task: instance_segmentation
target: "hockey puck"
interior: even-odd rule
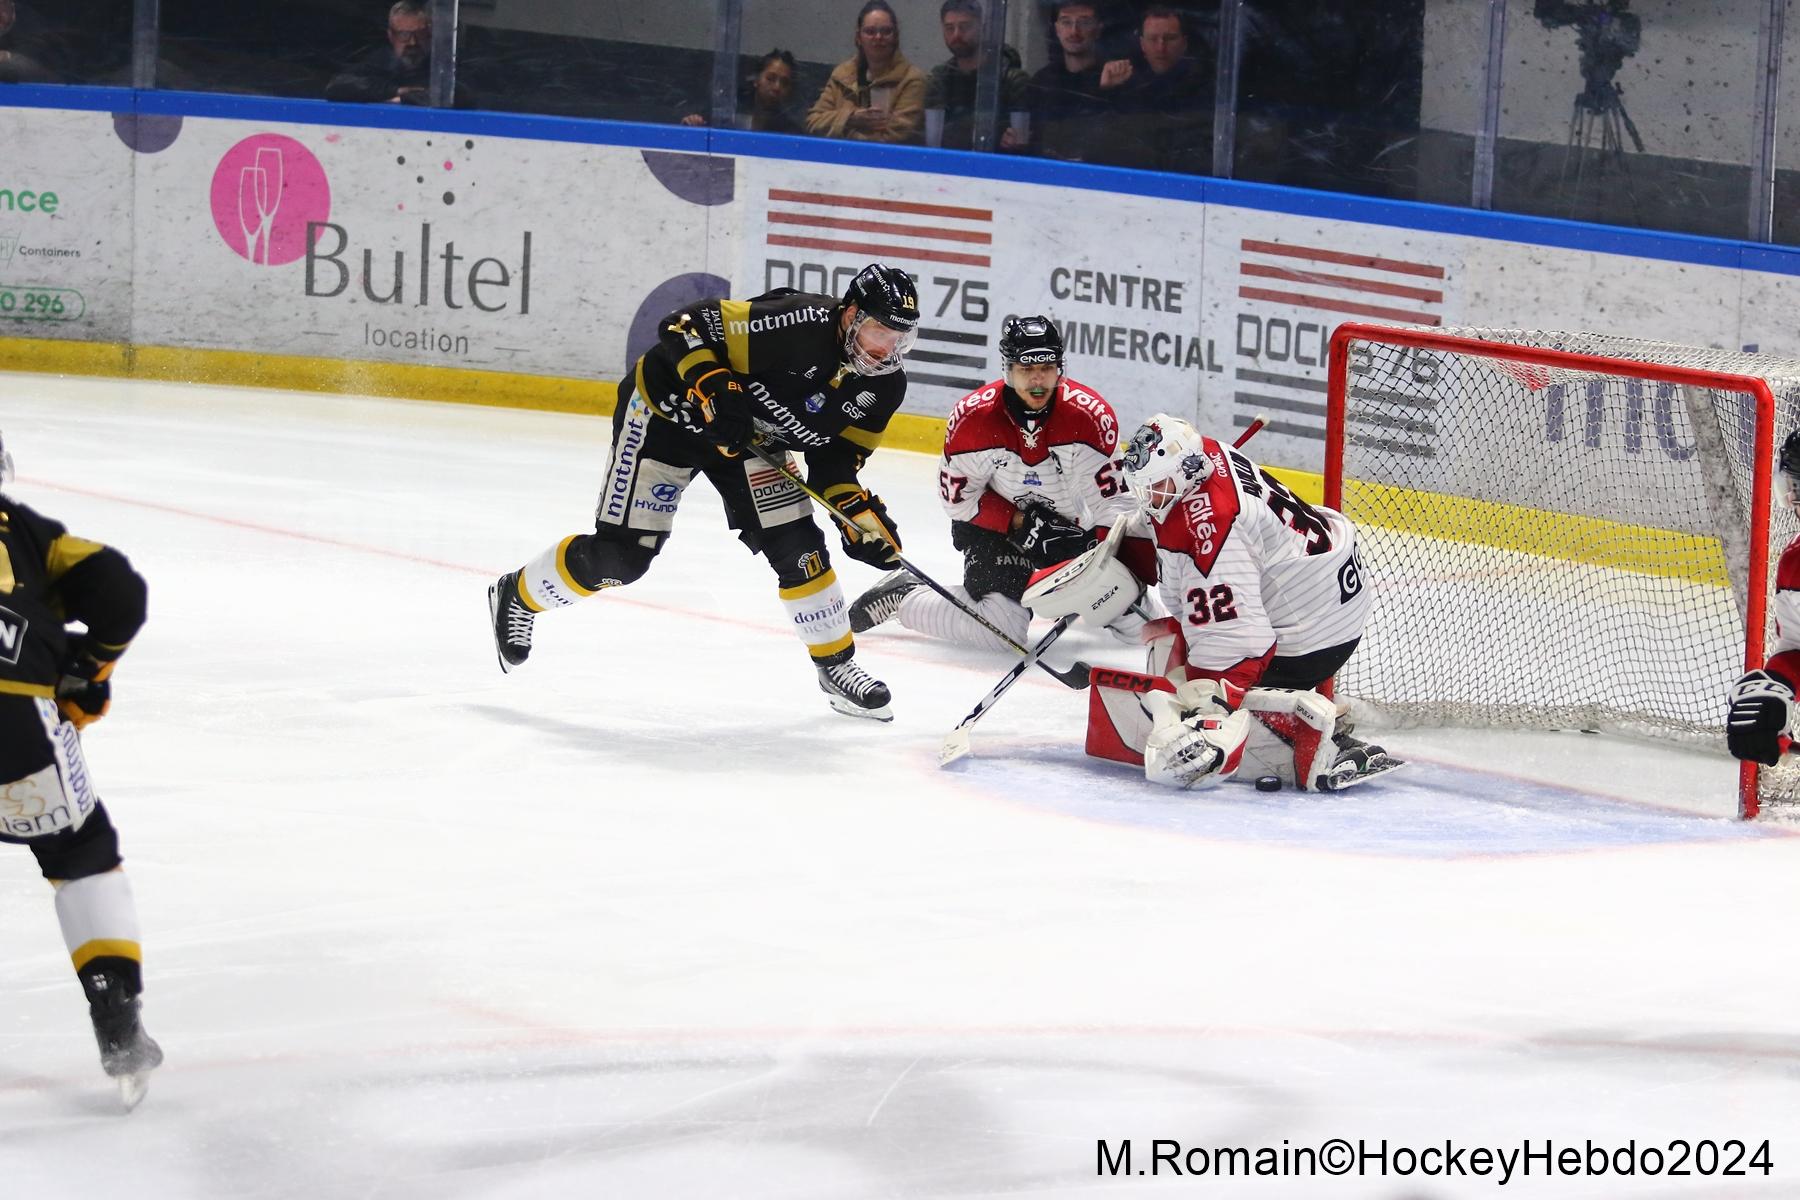
[[[1280,791],[1283,785],[1279,776],[1273,775],[1267,775],[1256,778],[1255,787],[1258,791],[1267,792],[1275,792]]]

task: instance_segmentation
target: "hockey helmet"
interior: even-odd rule
[[[1064,343],[1055,325],[1047,316],[1011,316],[1004,321],[999,342],[1005,380],[1004,406],[1014,421],[1030,435],[1050,417],[1062,371]],[[1014,367],[1034,367],[1052,365],[1056,371],[1047,388],[1035,388],[1028,403],[1013,374]]]
[[[1800,427],[1787,436],[1779,452],[1778,469],[1785,485],[1785,500],[1789,507],[1800,513]]]
[[[1046,316],[1015,316],[1007,318],[1003,324],[999,344],[1000,357],[1006,366],[1021,365],[1054,364],[1061,370],[1065,344],[1055,324]]]
[[[1205,449],[1204,438],[1192,424],[1181,418],[1167,414],[1159,414],[1150,418],[1133,433],[1122,456],[1123,473],[1128,488],[1136,497],[1140,510],[1156,520],[1164,518],[1179,498],[1212,475],[1213,463]]]
[[[871,263],[853,278],[843,298],[844,306],[854,306],[857,311],[845,330],[844,354],[856,373],[866,376],[883,375],[897,370],[916,339],[920,313],[916,287],[903,270],[883,264]]]

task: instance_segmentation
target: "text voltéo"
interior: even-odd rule
[[[411,304],[417,307],[430,307],[440,292],[442,305],[452,310],[464,308],[459,295],[481,312],[506,311],[517,287],[517,313],[529,314],[532,234],[524,231],[516,268],[495,257],[470,258],[457,252],[455,242],[448,239],[434,255],[431,223],[421,224],[415,263],[409,263],[409,250],[391,250],[391,266],[372,248],[362,249],[361,289],[368,300],[378,304]],[[343,260],[349,249],[349,233],[341,226],[327,222],[308,222],[306,240],[305,295],[328,299],[345,293],[351,284],[351,269]],[[409,301],[408,282],[417,280]],[[470,263],[465,271],[457,269],[462,262]],[[434,275],[442,285],[434,288]]]

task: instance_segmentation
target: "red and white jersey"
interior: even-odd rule
[[[1062,516],[1088,527],[1110,523],[1135,509],[1117,469],[1118,421],[1110,405],[1095,393],[1065,376],[1060,382],[1048,419],[1029,437],[1008,412],[1003,401],[1004,381],[997,380],[963,397],[949,416],[940,479],[940,496],[951,521],[968,521],[1002,534],[1009,534],[1013,517],[1026,500],[1034,498],[1052,505]]]
[[[1800,535],[1783,549],[1777,565],[1773,614],[1776,636],[1774,651],[1766,664],[1766,669],[1784,679],[1792,687],[1800,693]]]
[[[1215,469],[1205,482],[1191,489],[1153,529],[1157,550],[1159,594],[1168,611],[1181,622],[1187,646],[1190,677],[1218,677],[1246,688],[1257,683],[1273,656],[1293,657],[1329,648],[1361,637],[1371,599],[1357,559],[1354,526],[1338,511],[1305,503],[1249,458],[1209,438],[1203,443]]]

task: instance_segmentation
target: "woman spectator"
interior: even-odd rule
[[[749,104],[740,106],[735,123],[735,128],[753,131],[801,135],[806,131],[799,116],[791,107],[797,74],[796,62],[789,51],[777,48],[762,56],[749,80],[747,92],[740,92],[740,101],[747,99]],[[681,124],[700,127],[709,123],[704,115],[697,112],[683,116]]]
[[[898,21],[887,0],[867,0],[858,13],[855,40],[857,54],[836,67],[807,117],[807,131],[816,135],[888,143],[922,144],[924,100],[927,75],[898,52]]]

